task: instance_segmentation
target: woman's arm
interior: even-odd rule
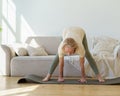
[[[80,57],[80,61],[81,73],[81,77],[80,81],[82,82],[86,82],[85,73],[84,62],[84,60],[85,62],[84,57]]]
[[[62,82],[63,80],[64,82],[63,73],[64,68],[63,70],[64,64],[64,57],[60,57],[59,60],[59,74],[58,81]]]
[[[80,61],[81,73],[82,77],[85,77],[85,73],[84,62],[84,57],[80,57]]]

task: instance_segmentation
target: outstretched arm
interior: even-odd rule
[[[64,57],[60,57],[59,60],[59,74],[58,81],[60,82],[64,81],[63,74],[63,72],[64,68],[63,70],[64,64]]]
[[[85,74],[84,61],[84,57],[80,57],[80,61],[81,73],[81,77],[80,82],[84,83],[85,82],[86,82]]]

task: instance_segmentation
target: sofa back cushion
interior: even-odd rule
[[[48,54],[51,55],[56,54],[58,50],[58,47],[62,39],[60,36],[34,36],[32,37],[28,37],[26,41],[25,42],[25,43],[30,44],[33,40],[37,42],[36,43],[43,47]]]

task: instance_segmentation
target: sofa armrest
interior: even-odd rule
[[[0,64],[1,68],[0,66],[0,74],[3,75],[8,75],[9,77],[10,73],[10,67],[11,57],[12,59],[15,55],[15,52],[10,46],[6,45],[1,45],[0,48],[0,58],[1,58],[0,62],[1,60]]]
[[[119,58],[120,58],[120,45],[116,46],[114,49],[114,54],[113,52],[114,58],[114,59]]]

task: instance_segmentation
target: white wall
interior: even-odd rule
[[[16,35],[17,39],[23,40],[26,36],[31,35],[61,35],[63,28],[70,26],[79,26],[83,27],[86,31],[87,35],[108,35],[119,39],[120,35],[120,9],[120,0],[12,0],[16,8],[16,15],[17,17],[16,22],[17,27],[16,31],[17,33]]]

